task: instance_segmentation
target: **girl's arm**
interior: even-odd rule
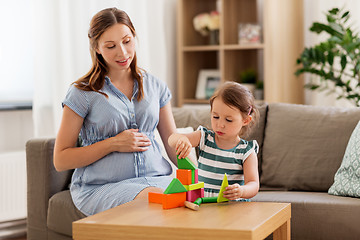
[[[188,156],[190,154],[192,147],[196,147],[198,146],[200,142],[201,134],[200,130],[194,132],[185,134],[181,134],[175,133],[170,136],[168,140],[169,144],[172,148],[176,149],[176,154],[179,155],[179,158],[184,158]]]
[[[110,153],[116,151],[123,152],[146,151],[151,143],[145,134],[139,133],[137,129],[132,129],[126,130],[113,137],[104,140],[85,147],[76,147],[77,140],[84,120],[77,114],[68,107],[64,106],[62,118],[59,131],[55,141],[54,154],[54,165],[57,171],[61,171],[83,167],[88,165],[100,159]]]
[[[170,135],[174,134],[176,131],[176,127],[172,112],[172,110],[170,102],[160,109],[159,122],[157,127],[163,143],[166,151],[171,161],[177,166],[177,159],[176,154],[174,149],[169,146],[167,139],[168,139]]]
[[[240,198],[244,198],[248,199],[253,197],[258,193],[259,189],[258,161],[257,156],[255,153],[251,153],[245,161],[243,165],[244,177],[245,183],[242,187],[238,184],[229,185],[223,193],[225,198],[227,198],[230,200],[234,200]]]

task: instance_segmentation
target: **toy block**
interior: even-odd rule
[[[148,195],[148,201],[151,203],[157,203],[162,204],[163,200],[163,195],[165,194],[161,193],[153,192],[149,192]]]
[[[187,207],[188,208],[196,211],[199,210],[199,205],[193,203],[188,201],[185,201],[184,203],[185,207]]]
[[[192,172],[193,182],[191,183],[198,183],[198,169],[194,169],[196,170],[192,170]]]
[[[194,203],[195,204],[200,205],[202,202],[202,198],[199,198],[195,200]]]
[[[192,180],[192,171],[194,170],[182,169],[177,169],[176,174],[177,180],[178,178],[180,182],[184,185],[189,185],[193,183]]]
[[[194,184],[188,185],[183,185],[186,189],[188,191],[197,189],[204,188],[204,182],[199,182]]]
[[[201,189],[197,189],[188,191],[186,196],[186,200],[190,202],[194,202],[196,199],[204,197],[204,188],[199,188]]]
[[[223,202],[228,201],[230,200],[224,197],[223,196],[223,192],[224,192],[226,187],[229,185],[228,182],[227,176],[225,172],[224,176],[221,186],[220,191],[218,195],[217,202]]]
[[[175,193],[186,192],[187,190],[184,186],[179,180],[180,179],[174,178],[168,186],[164,192],[164,194],[170,194]]]
[[[180,169],[188,169],[193,170],[197,169],[197,168],[193,162],[187,157],[182,159],[179,159],[177,155],[177,161],[179,170]]]
[[[202,203],[216,203],[217,201],[217,197],[203,197],[202,199]]]
[[[184,202],[186,201],[186,192],[182,192],[178,193],[168,194],[163,194],[163,201],[162,203],[163,209],[167,209],[179,207],[184,206]]]

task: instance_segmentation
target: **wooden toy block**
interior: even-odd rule
[[[193,170],[197,169],[197,168],[193,162],[187,157],[182,159],[179,159],[177,155],[178,170],[179,169],[188,169]]]
[[[195,200],[194,203],[195,204],[200,205],[202,202],[202,198],[199,198]]]
[[[180,179],[174,178],[168,186],[164,192],[164,194],[170,194],[175,193],[186,192],[187,190],[184,186],[179,180]]]
[[[194,202],[196,199],[204,197],[204,188],[199,188],[201,189],[197,189],[188,191],[186,196],[186,200],[190,202]]]
[[[192,174],[193,170],[183,169],[177,169],[176,174],[177,180],[178,178],[180,182],[184,185],[189,185],[193,183],[192,180]]]
[[[206,197],[202,198],[202,203],[216,203],[217,201],[217,197]]]
[[[230,200],[224,197],[223,196],[223,192],[224,192],[226,187],[229,185],[228,182],[227,176],[225,172],[224,176],[221,186],[220,190],[218,195],[217,202],[223,202],[228,201]]]
[[[198,169],[196,169],[192,171],[193,176],[194,178],[192,183],[198,183]]]
[[[162,203],[163,209],[167,209],[179,207],[184,206],[184,202],[186,201],[186,192],[179,192],[181,193],[165,194],[163,196],[163,201]]]
[[[148,201],[151,203],[157,203],[162,204],[163,200],[163,195],[165,194],[161,193],[153,192],[149,192],[148,195]]]
[[[197,189],[204,188],[204,182],[199,182],[194,184],[188,185],[184,185],[184,186],[186,189],[188,191]]]
[[[187,207],[188,208],[196,211],[199,210],[199,205],[193,203],[188,201],[185,201],[184,203],[185,207]]]

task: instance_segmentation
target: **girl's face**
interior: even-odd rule
[[[234,139],[238,139],[239,137],[238,135],[242,127],[248,124],[251,120],[251,116],[247,116],[244,120],[243,115],[239,109],[226,105],[220,97],[214,99],[211,112],[211,124],[212,128],[216,135],[219,140],[225,140],[234,141]]]
[[[135,55],[135,39],[129,27],[123,24],[118,23],[112,26],[103,33],[98,41],[98,46],[97,53],[102,55],[110,71],[124,70],[128,70],[131,63]]]

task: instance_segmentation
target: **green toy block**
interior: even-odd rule
[[[174,178],[168,186],[164,192],[164,194],[170,194],[183,192],[187,192],[187,190],[184,186],[180,181],[179,179],[175,178]]]
[[[226,187],[229,185],[228,182],[227,176],[225,172],[224,176],[221,186],[220,191],[217,198],[217,202],[221,202],[230,201],[227,198],[223,197],[223,192],[224,192]]]
[[[188,169],[193,170],[197,169],[197,168],[193,162],[187,157],[182,159],[179,159],[177,155],[177,161],[179,170],[180,169]]]
[[[199,198],[195,200],[194,203],[195,204],[200,205],[202,202],[202,198]]]
[[[216,203],[217,201],[217,197],[203,197],[202,199],[202,203]]]

